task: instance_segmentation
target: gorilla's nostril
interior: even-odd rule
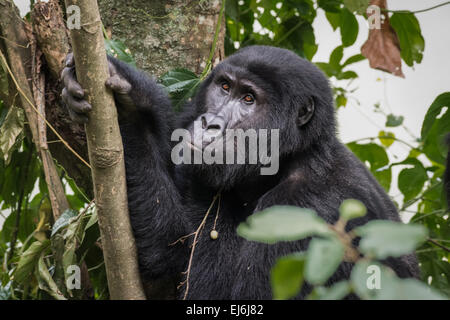
[[[221,128],[222,127],[218,124],[210,124],[207,128],[207,130],[220,130]]]
[[[202,125],[202,129],[206,129],[207,126],[207,122],[205,117],[203,115],[201,118]]]

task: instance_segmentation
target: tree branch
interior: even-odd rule
[[[112,299],[145,299],[138,268],[135,243],[129,219],[128,211],[122,141],[117,120],[117,113],[112,92],[106,89],[105,83],[109,74],[100,18],[97,1],[87,0],[65,0],[66,7],[75,5],[79,7],[81,15],[81,28],[70,30],[72,44],[77,72],[77,78],[81,85],[86,91],[87,100],[92,106],[89,122],[86,127],[89,157],[91,165],[92,175],[104,256],[110,294]]]

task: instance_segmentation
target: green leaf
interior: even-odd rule
[[[118,59],[135,67],[136,67],[136,64],[134,59],[130,51],[125,45],[122,40],[121,40],[104,39],[105,48],[107,52],[107,54],[112,56]]]
[[[335,70],[339,70],[341,69],[340,62],[342,60],[343,56],[343,46],[337,46],[333,51],[330,56],[329,63]]]
[[[337,108],[341,107],[345,107],[347,103],[347,97],[345,95],[341,94],[336,97],[336,104]]]
[[[314,235],[330,235],[331,233],[326,224],[313,210],[291,206],[274,206],[259,212],[255,213],[248,218],[246,222],[240,224],[237,229],[237,233],[248,240],[257,241],[270,244],[282,241],[293,241],[302,239]]]
[[[390,114],[387,116],[387,120],[385,126],[388,127],[396,127],[402,125],[403,121],[404,121],[404,117],[402,116],[396,116],[392,114]]]
[[[399,279],[392,270],[378,263],[366,261],[358,261],[354,267],[351,274],[351,283],[354,290],[359,297],[363,299],[378,300],[441,300],[445,298],[426,284],[414,279]]]
[[[4,119],[0,124],[0,154],[4,159],[6,164],[9,164],[13,151],[18,148],[24,136],[23,132],[24,122],[24,118],[23,109],[13,106],[9,108],[9,109]]]
[[[314,285],[319,285],[325,283],[332,274],[334,273],[344,257],[344,248],[338,239],[333,237],[324,239],[318,238],[313,238],[310,243],[307,253],[307,258],[305,268],[305,277],[308,282]]]
[[[415,167],[411,168],[406,168],[401,171],[398,177],[398,186],[399,190],[403,193],[404,197],[404,202],[412,199],[420,193],[428,178],[427,172],[422,163],[416,159],[412,158],[408,159],[401,164],[411,164]]]
[[[337,74],[338,71],[331,66],[330,64],[321,62],[316,62],[315,64],[329,77],[333,76],[333,75]]]
[[[412,252],[421,244],[426,240],[428,234],[426,228],[420,225],[409,224],[405,224],[398,222],[383,220],[373,220],[362,226],[354,229],[355,234],[362,237],[359,244],[359,250],[364,254],[375,257],[379,259],[384,259],[388,257],[399,257]]]
[[[414,65],[414,62],[419,63],[422,61],[424,48],[425,48],[425,42],[421,32],[421,28],[417,19],[413,13],[394,13],[390,19],[390,23],[393,28],[396,32],[399,40],[401,51],[401,56],[407,65],[411,67]]]
[[[74,210],[70,209],[66,209],[61,215],[55,222],[52,228],[51,236],[53,236],[61,229],[67,226],[70,222],[72,218],[77,217],[78,213]]]
[[[359,30],[359,26],[357,21],[355,17],[348,9],[344,8],[341,12],[340,25],[340,29],[341,33],[342,43],[344,47],[348,47],[352,45],[356,41]]]
[[[356,156],[364,163],[369,165],[369,168],[372,173],[387,192],[389,191],[391,182],[391,167],[384,169],[389,163],[389,159],[384,148],[378,145],[373,143],[365,144],[349,143],[347,145]]]
[[[57,300],[67,300],[58,288],[51,275],[44,260],[44,255],[41,254],[39,258],[38,264],[37,277],[40,289],[45,291],[51,295],[51,296]]]
[[[380,131],[378,135],[381,143],[386,147],[388,147],[392,145],[395,141],[395,134],[391,132]]]
[[[434,124],[438,119],[437,119],[440,114],[445,107],[450,108],[450,92],[446,92],[441,94],[436,98],[428,109],[422,124],[421,135],[422,140],[425,141],[431,129]]]
[[[447,134],[450,130],[450,92],[446,92],[438,96],[429,108],[423,122],[421,135],[423,143],[423,150],[429,159],[443,165],[446,163],[447,151],[447,147],[444,142]]]
[[[352,56],[345,61],[342,66],[343,67],[348,66],[348,65],[356,63],[366,59],[363,55],[359,54],[355,54],[357,55]]]
[[[341,8],[340,7],[342,4],[342,0],[318,0],[318,6],[325,10],[325,11],[332,12],[340,12]]]
[[[295,297],[300,291],[303,281],[303,272],[305,260],[304,254],[298,253],[279,258],[274,266],[271,270],[271,286],[274,299],[281,300],[289,299]]]
[[[333,31],[336,31],[338,27],[339,29],[340,23],[341,16],[340,13],[338,13],[326,12],[326,17],[330,24],[333,29]]]
[[[315,293],[317,297],[317,299],[324,300],[340,300],[344,298],[351,293],[351,287],[349,282],[347,281],[342,281],[335,283],[333,286],[329,287],[318,287],[315,289]]]
[[[369,5],[370,0],[343,0],[345,6],[350,12],[355,13],[355,12],[360,15],[362,15],[366,14],[366,11]]]
[[[14,282],[21,283],[29,277],[32,273],[37,263],[42,252],[44,252],[50,245],[50,240],[46,240],[42,242],[38,241],[33,242],[30,246],[22,255],[19,260],[17,268],[14,273]]]
[[[162,76],[161,75],[160,82],[165,88],[169,94],[176,110],[179,111],[184,103],[193,96],[197,88],[200,83],[200,80],[197,75],[190,71],[185,69],[176,69],[168,72]]]
[[[343,219],[347,221],[353,219],[361,217],[366,215],[367,211],[367,209],[364,204],[360,201],[355,199],[347,199],[342,202],[342,203],[339,208],[340,216]]]
[[[343,80],[354,79],[358,77],[358,74],[356,72],[352,71],[346,71],[341,73],[340,73],[336,75],[336,78],[339,80]]]

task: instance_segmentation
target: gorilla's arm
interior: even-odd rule
[[[128,199],[130,218],[137,245],[141,275],[148,280],[165,275],[174,275],[182,271],[186,256],[183,246],[168,246],[186,233],[187,223],[182,215],[180,194],[174,183],[172,176],[173,168],[170,158],[170,137],[174,115],[168,96],[158,84],[143,73],[111,57],[108,57],[110,77],[105,84],[113,90],[118,111],[120,128],[124,146]],[[74,121],[83,122],[88,121],[88,113],[91,107],[84,98],[84,93],[76,79],[73,57],[69,54],[62,75],[64,87],[62,96]]]

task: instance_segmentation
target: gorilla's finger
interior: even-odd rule
[[[130,83],[125,79],[119,75],[115,74],[106,80],[105,85],[115,92],[121,94],[127,94],[130,92],[132,87]]]
[[[74,59],[72,51],[71,53],[67,54],[66,58],[65,59],[65,66],[68,67],[73,67],[74,65]]]
[[[72,109],[68,108],[69,115],[72,121],[73,121],[80,124],[84,124],[88,122],[89,120],[89,118],[84,114],[80,114],[73,111]]]
[[[77,113],[83,114],[89,112],[92,108],[90,104],[85,100],[78,100],[68,93],[68,89],[64,88],[61,95],[63,100],[69,108],[70,109]]]
[[[108,62],[108,68],[110,77],[114,76],[114,75],[118,74],[117,69],[113,63],[109,61]]]
[[[84,91],[81,86],[78,82],[75,75],[75,68],[71,67],[73,68],[65,68],[63,69],[61,78],[62,78],[65,88],[68,90],[69,94],[75,97],[80,99],[84,97]]]

